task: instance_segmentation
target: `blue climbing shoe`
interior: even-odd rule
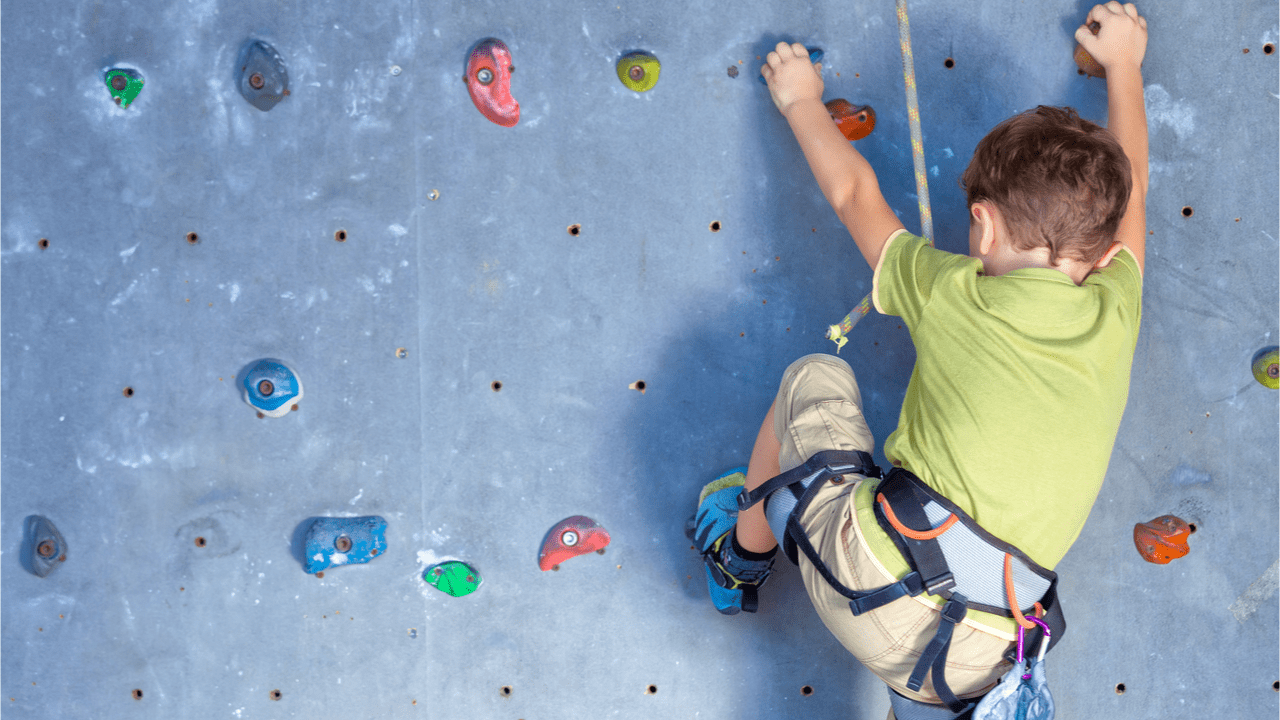
[[[734,551],[731,533],[736,525],[738,512],[737,499],[745,483],[746,468],[736,468],[716,478],[705,486],[700,494],[697,513],[686,524],[686,533],[703,556],[706,567],[709,591],[714,605],[721,614],[733,615],[742,611],[756,612],[758,605],[758,588],[763,585],[771,570],[774,559],[750,560],[741,557]]]

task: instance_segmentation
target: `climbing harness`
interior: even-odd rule
[[[894,467],[884,476],[868,454],[860,451],[820,451],[802,465],[769,480],[752,491],[743,490],[736,499],[739,513],[764,500],[768,522],[789,560],[795,565],[802,551],[821,577],[847,600],[855,617],[904,597],[926,593],[944,598],[937,630],[912,671],[906,687],[917,692],[931,670],[934,689],[953,717],[972,708],[975,702],[960,700],[945,682],[945,664],[954,628],[973,609],[1015,619],[1022,629],[1039,628],[1025,613],[1032,613],[1054,631],[1034,637],[1046,650],[1059,640],[1066,628],[1056,593],[1057,575],[1033,562],[1023,551],[985,531],[964,511],[908,471]],[[825,482],[841,483],[847,473],[883,479],[876,488],[875,517],[912,569],[898,581],[874,590],[856,591],[841,583],[821,558],[799,521]],[[1023,609],[1027,598],[1039,599]]]
[[[934,239],[921,128],[918,97],[906,4],[906,0],[897,0],[896,6],[900,45],[904,76],[914,170],[923,237],[933,246]],[[871,311],[871,297],[869,293],[842,321],[828,327],[827,338],[836,343],[837,353],[847,342],[846,336],[861,319]]]

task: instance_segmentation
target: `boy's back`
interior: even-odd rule
[[[1132,254],[1123,251],[1105,268],[1090,274],[1079,287],[1060,271],[1028,267],[994,277],[984,276],[980,260],[932,249],[923,239],[902,232],[886,244],[875,277],[873,299],[879,311],[903,317],[918,353],[897,430],[885,442],[886,458],[912,472],[961,507],[991,533],[1018,546],[1040,564],[1051,570],[1075,540],[1099,491],[1127,397],[1130,368],[1137,336],[1141,307],[1141,276]],[[872,546],[878,556],[892,554],[892,546]]]

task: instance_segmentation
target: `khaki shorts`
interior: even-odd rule
[[[874,452],[874,440],[863,415],[861,398],[854,374],[847,363],[833,355],[815,354],[798,359],[785,372],[774,406],[775,434],[781,445],[779,462],[782,473],[802,464],[815,453],[828,449]],[[806,590],[822,621],[845,648],[893,689],[912,700],[940,704],[929,675],[919,693],[907,690],[906,683],[922,651],[937,632],[939,609],[923,599],[903,598],[855,617],[846,599],[823,579],[808,558],[801,552],[798,563]],[[865,478],[851,474],[846,482],[827,481],[799,520],[822,559],[841,583],[854,590],[876,589],[897,581],[875,561],[862,535],[854,505],[855,489]],[[1001,657],[1012,645],[1008,640],[966,622],[956,625],[946,663],[946,682],[960,698],[982,695],[1011,667]]]

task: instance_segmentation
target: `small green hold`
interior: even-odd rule
[[[144,80],[137,72],[126,69],[111,69],[104,75],[104,80],[115,102],[123,108],[127,108],[137,97],[143,88]]]
[[[454,597],[461,597],[472,593],[480,586],[482,579],[478,571],[465,563],[458,561],[447,561],[425,569],[423,576],[423,580],[442,592]]]
[[[1280,349],[1273,347],[1261,349],[1254,357],[1251,369],[1256,380],[1263,385],[1271,389],[1280,389]]]
[[[650,54],[643,52],[634,52],[621,57],[616,67],[618,77],[625,86],[636,92],[644,92],[654,88],[659,78],[661,65],[657,58]]]

